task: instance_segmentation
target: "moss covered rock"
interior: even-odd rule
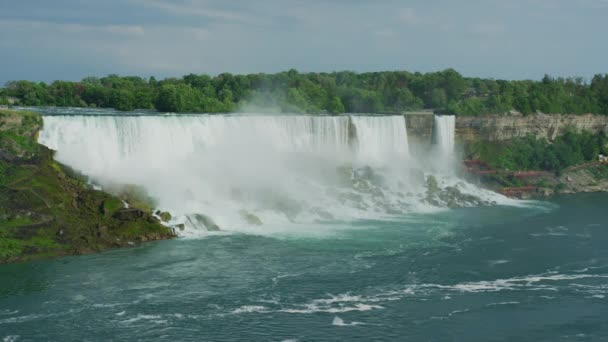
[[[89,188],[79,177],[74,177],[70,171],[53,160],[53,152],[35,141],[42,124],[40,116],[30,112],[0,111],[0,149],[2,157],[10,154],[11,158],[0,158],[0,263],[28,260],[44,257],[94,252],[114,247],[128,246],[135,241],[145,241],[169,238],[173,237],[172,230],[161,225],[159,221],[144,211],[144,215],[118,215],[124,210],[124,205],[120,198]]]
[[[159,215],[161,219],[162,222],[168,222],[172,219],[172,215],[168,212],[161,212]]]

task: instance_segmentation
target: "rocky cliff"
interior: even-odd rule
[[[19,261],[61,255],[89,253],[115,247],[131,246],[138,242],[170,238],[174,236],[172,230],[160,224],[159,220],[147,211],[131,207],[127,208],[119,198],[90,188],[72,171],[54,161],[52,151],[36,142],[36,137],[42,125],[42,118],[35,113],[6,111],[0,110],[0,263]]]
[[[560,135],[567,127],[571,126],[580,131],[586,130],[595,133],[602,131],[608,134],[608,116],[596,115],[557,115],[539,114],[526,116],[519,114],[507,114],[503,115],[474,116],[456,116],[456,136],[459,141],[463,143],[474,141],[503,141],[530,135],[551,140]]]
[[[431,113],[411,114],[404,115],[406,123],[407,132],[410,145],[427,145],[431,143],[433,134],[434,116],[431,111]]]
[[[482,150],[491,151],[493,157],[500,156],[501,146],[508,145],[510,140],[531,136],[549,141],[553,141],[571,127],[579,132],[586,131],[596,134],[603,132],[608,135],[608,116],[596,115],[555,115],[539,114],[526,116],[519,114],[506,114],[475,117],[461,116],[456,116],[456,138],[467,154],[464,158],[480,160],[491,164],[485,153],[476,153]],[[564,169],[559,169],[542,172],[537,176],[531,174],[529,178],[523,174],[519,176],[507,173],[486,176],[482,177],[483,183],[491,189],[499,191],[507,189],[515,189],[516,197],[531,198],[563,193],[592,192],[608,191],[608,164],[600,164],[597,159],[585,161],[584,165],[572,165]],[[533,189],[532,193],[525,191],[518,193],[518,189]],[[511,171],[531,171],[527,169],[511,169]]]

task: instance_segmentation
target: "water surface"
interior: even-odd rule
[[[147,244],[136,248],[111,251],[99,254],[4,266],[0,266],[0,341],[370,341],[506,341],[596,341],[608,338],[608,242],[607,219],[608,195],[590,194],[559,198],[550,203],[533,203],[523,207],[485,207],[452,210],[434,214],[409,215],[392,221],[361,221],[328,225],[326,234],[308,233],[304,226],[297,234],[273,233],[262,235],[236,233],[215,235],[199,239],[180,239]]]

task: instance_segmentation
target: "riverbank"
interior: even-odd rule
[[[563,194],[608,192],[608,163],[589,163],[568,168],[557,174],[553,172],[541,171],[504,171],[488,170],[480,171],[470,166],[471,161],[466,161],[465,166],[469,179],[484,187],[509,197],[523,199],[541,199]]]
[[[133,246],[140,242],[172,238],[174,235],[172,229],[162,225],[158,219],[148,212],[134,207],[126,208],[123,202],[116,197],[90,188],[75,172],[53,160],[53,151],[37,143],[37,136],[42,126],[42,119],[39,114],[23,111],[0,110],[0,264],[64,255],[92,253],[112,248]]]

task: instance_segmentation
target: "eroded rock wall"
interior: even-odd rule
[[[405,115],[404,114],[406,125],[410,146],[415,145],[430,145],[432,139],[433,133],[434,119],[434,115],[430,114],[409,114]]]
[[[564,132],[567,127],[571,126],[580,131],[586,130],[595,133],[602,131],[608,134],[608,116],[596,115],[559,115],[539,114],[526,116],[519,114],[509,114],[507,115],[492,115],[475,117],[461,116],[456,116],[456,136],[459,141],[465,143],[473,141],[502,141],[532,135],[541,138],[552,140]]]

